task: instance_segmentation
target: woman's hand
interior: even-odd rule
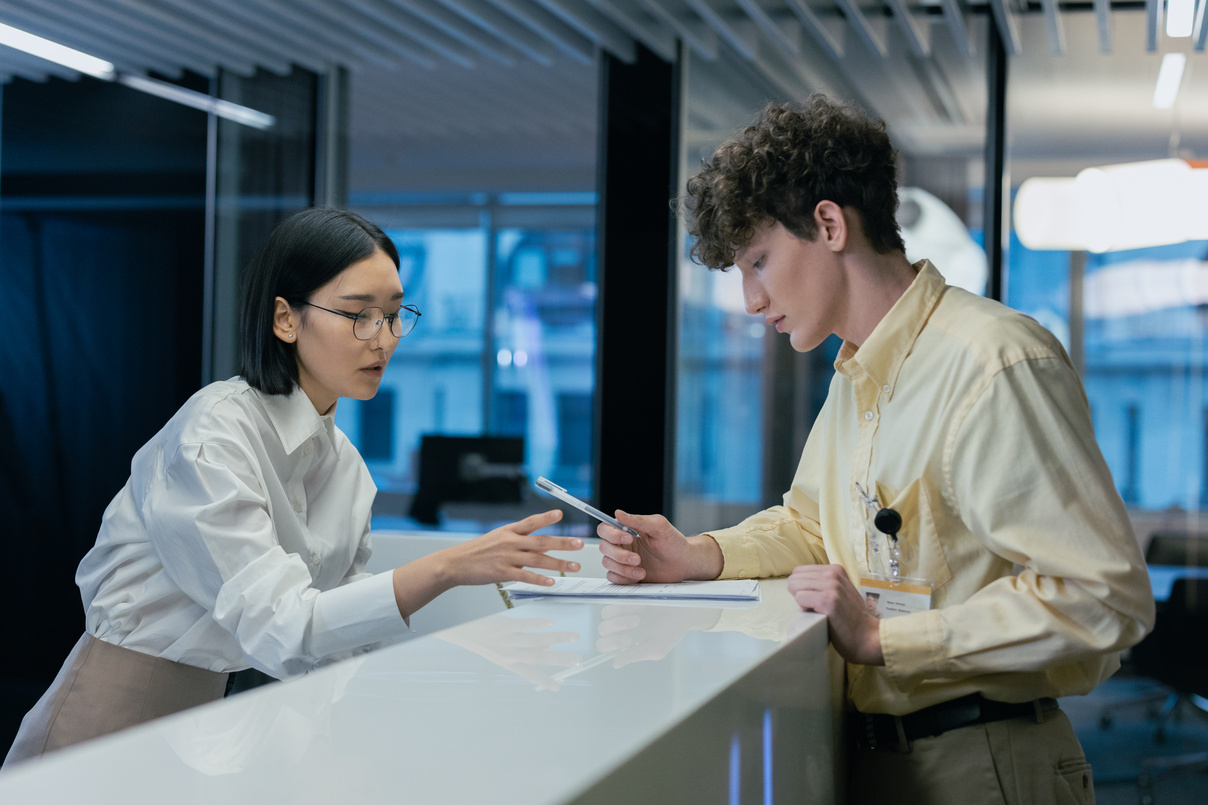
[[[582,549],[582,539],[542,535],[531,533],[561,520],[561,510],[551,510],[496,529],[481,536],[429,554],[396,569],[393,576],[394,593],[400,613],[405,619],[443,592],[455,586],[520,581],[547,586],[554,583],[554,578],[526,569],[531,568],[567,573],[578,572],[581,563],[548,556],[548,550],[571,551]]]
[[[445,556],[448,577],[452,586],[518,581],[544,585],[553,584],[553,578],[525,569],[535,568],[566,573],[579,572],[580,563],[548,556],[546,552],[555,550],[572,551],[581,549],[584,543],[581,539],[532,534],[536,530],[550,525],[561,519],[562,511],[551,510],[499,528],[479,537],[441,551]]]

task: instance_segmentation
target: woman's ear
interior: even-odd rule
[[[849,233],[848,222],[841,206],[832,201],[823,199],[816,205],[814,215],[819,239],[823,242],[834,252],[841,252],[846,248]]]
[[[296,342],[296,335],[300,322],[298,315],[282,297],[276,297],[273,320],[273,329],[275,336],[286,343],[292,344]]]

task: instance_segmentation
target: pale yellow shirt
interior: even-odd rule
[[[1125,510],[1094,438],[1086,395],[1065,353],[1055,338],[1035,321],[1000,304],[948,286],[930,262],[921,261],[916,279],[860,348],[844,343],[825,405],[813,426],[792,486],[780,505],[756,514],[735,527],[711,532],[724,553],[723,577],[774,577],[807,563],[841,563],[855,583],[865,573],[888,574],[886,542],[869,536],[869,513],[856,484],[901,514],[901,575],[928,579],[934,585],[930,610],[880,621],[885,667],[848,665],[848,699],[860,711],[902,714],[975,691],[1008,702],[1087,693],[1118,668],[1118,651],[1136,642],[1153,626],[1154,604],[1144,563]]]

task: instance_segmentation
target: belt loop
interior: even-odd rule
[[[1036,699],[1032,701],[1035,714],[1035,719],[1037,724],[1044,724],[1044,711],[1041,699]]]
[[[912,746],[906,735],[904,727],[903,720],[900,716],[894,716],[893,718],[899,741],[899,745],[903,748],[903,753],[912,753]]]

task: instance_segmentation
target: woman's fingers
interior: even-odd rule
[[[534,531],[546,526],[550,525],[560,520],[562,516],[561,510],[555,509],[529,516],[507,527],[509,529],[522,534],[530,534]]]

